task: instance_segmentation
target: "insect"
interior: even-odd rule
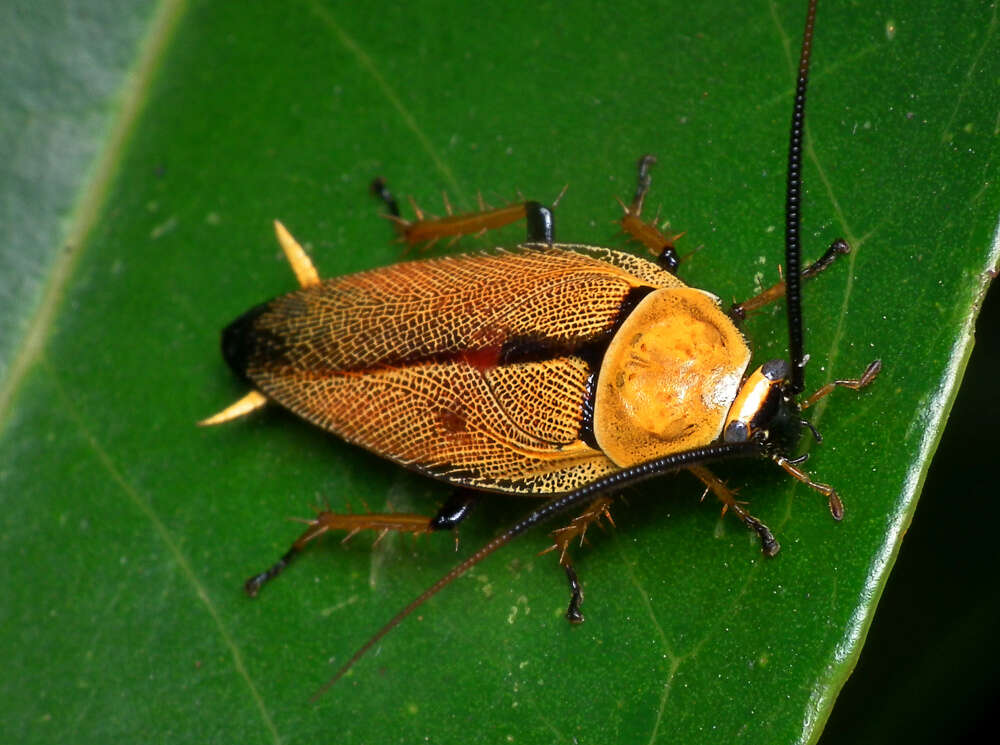
[[[838,238],[814,264],[802,267],[799,233],[804,112],[816,0],[810,0],[801,52],[790,137],[786,206],[785,280],[724,313],[714,294],[687,286],[676,276],[679,260],[671,239],[641,216],[655,158],[640,158],[636,191],[620,222],[625,232],[655,253],[655,262],[613,249],[555,242],[553,209],[534,202],[436,219],[403,220],[387,185],[377,179],[372,188],[387,206],[403,240],[414,245],[476,233],[525,219],[528,241],[512,249],[413,261],[322,281],[304,250],[279,222],[276,233],[301,288],[253,308],[232,322],[222,333],[222,353],[228,364],[252,389],[243,399],[201,423],[217,424],[241,417],[271,402],[403,466],[454,485],[457,491],[434,515],[319,512],[287,552],[271,567],[246,581],[246,591],[253,596],[313,540],[331,531],[429,532],[453,529],[467,516],[483,492],[542,497],[546,502],[458,565],[396,615],[339,669],[329,686],[402,619],[464,572],[529,528],[574,508],[579,512],[553,536],[571,590],[566,618],[581,623],[582,591],[568,547],[608,513],[613,493],[643,479],[687,468],[758,536],[765,555],[774,556],[780,546],[765,524],[749,513],[706,465],[731,458],[764,457],[827,498],[833,518],[841,519],[844,506],[833,487],[812,480],[793,453],[804,432],[821,438],[800,412],[838,387],[861,389],[874,379],[882,366],[876,359],[858,379],[833,381],[803,400],[805,370],[801,286],[850,249]],[[737,325],[747,312],[784,297],[787,307],[789,358],[769,361],[748,373],[751,352]]]

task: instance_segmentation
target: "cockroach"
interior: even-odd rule
[[[224,328],[221,347],[225,362],[253,389],[243,399],[201,423],[216,424],[238,418],[272,401],[323,428],[410,469],[456,486],[456,493],[433,515],[320,512],[276,564],[245,582],[252,597],[314,539],[330,531],[429,532],[454,529],[484,492],[542,497],[546,502],[460,563],[385,624],[337,672],[321,691],[333,684],[391,629],[437,592],[521,533],[575,507],[581,512],[553,537],[571,589],[566,618],[581,623],[582,591],[567,548],[595,522],[608,517],[612,495],[630,484],[687,468],[759,537],[763,553],[772,557],[780,548],[769,528],[748,512],[706,465],[734,458],[766,458],[826,497],[834,519],[843,517],[843,503],[832,486],[813,481],[792,454],[805,431],[820,435],[799,413],[838,386],[859,390],[876,378],[882,364],[874,360],[859,378],[833,381],[803,400],[805,364],[801,286],[850,248],[839,238],[814,265],[801,266],[800,231],[804,117],[816,0],[810,0],[801,49],[790,134],[787,175],[784,280],[724,314],[716,295],[685,285],[676,275],[679,263],[673,240],[641,216],[655,158],[640,158],[637,189],[620,222],[624,232],[654,252],[655,262],[613,249],[555,242],[553,210],[534,201],[437,219],[403,220],[386,183],[376,179],[372,189],[386,205],[402,239],[412,245],[475,234],[524,219],[528,240],[515,248],[413,261],[322,281],[304,250],[279,222],[276,233],[301,288],[253,308]],[[787,305],[788,359],[771,360],[747,374],[751,353],[737,325],[747,312],[783,297]]]

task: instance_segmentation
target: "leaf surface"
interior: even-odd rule
[[[718,468],[784,545],[779,557],[766,561],[742,525],[698,500],[699,486],[684,474],[627,491],[612,531],[592,533],[576,560],[586,591],[584,626],[565,623],[565,581],[539,530],[482,564],[393,632],[316,706],[307,698],[371,632],[458,560],[449,536],[322,542],[253,602],[241,594],[242,581],[274,560],[299,532],[287,516],[308,516],[312,504],[432,513],[449,490],[393,467],[273,409],[223,428],[199,430],[193,424],[244,393],[218,357],[218,331],[250,306],[295,287],[270,231],[278,217],[306,244],[324,277],[391,263],[402,256],[367,189],[376,174],[432,212],[441,212],[441,190],[459,210],[526,197],[550,201],[569,183],[556,215],[559,239],[621,247],[614,197],[630,198],[639,154],[659,157],[647,208],[680,233],[684,281],[735,301],[776,280],[781,260],[785,148],[803,3],[670,3],[654,13],[640,5],[541,4],[528,11],[421,1],[398,8],[316,2],[166,5],[91,21],[89,41],[111,36],[136,52],[94,64],[121,87],[115,95],[89,81],[99,123],[81,137],[78,167],[2,182],[6,198],[35,206],[59,178],[63,208],[10,213],[9,240],[0,249],[4,291],[16,299],[3,323],[0,430],[4,608],[0,652],[6,661],[4,741],[156,741],[519,742],[807,742],[815,739],[854,663],[907,524],[969,353],[971,327],[996,257],[997,11],[974,1],[939,10],[930,2],[820,7],[809,106],[804,238],[810,257],[843,235],[855,251],[805,288],[809,386],[856,375],[876,356],[886,365],[877,383],[861,394],[840,390],[810,412],[825,442],[806,444],[814,477],[835,484],[848,506],[844,522],[833,523],[821,498],[764,462]],[[537,503],[488,499],[460,530],[463,557]],[[20,69],[2,89],[29,123],[39,94],[70,101],[64,70],[38,80]],[[758,360],[784,354],[783,305],[751,317],[745,328]],[[19,163],[40,162],[47,148],[6,125],[5,139]],[[53,47],[42,11],[23,11],[23,36]],[[518,227],[460,244],[468,250],[521,239]],[[25,246],[32,248],[33,289],[19,290]],[[57,26],[80,22],[76,8],[51,11]],[[75,118],[68,104],[48,125],[55,130]],[[65,41],[83,61],[90,45]]]

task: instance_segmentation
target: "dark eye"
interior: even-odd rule
[[[745,422],[737,420],[729,422],[725,430],[723,440],[728,443],[735,443],[746,442],[749,438],[749,428]]]
[[[788,362],[783,359],[776,359],[766,362],[761,368],[762,374],[769,380],[776,382],[783,381],[788,377],[789,367]]]

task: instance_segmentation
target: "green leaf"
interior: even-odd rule
[[[842,234],[855,251],[805,288],[810,386],[857,374],[876,356],[885,371],[866,392],[837,391],[809,414],[825,442],[807,444],[813,477],[835,484],[848,506],[844,522],[833,523],[822,499],[765,462],[718,468],[783,542],[782,553],[766,561],[743,526],[698,500],[699,486],[684,474],[631,490],[613,512],[617,526],[575,553],[587,595],[583,627],[565,623],[566,583],[539,530],[486,561],[400,626],[315,706],[308,697],[379,625],[457,561],[449,536],[321,542],[253,602],[242,595],[241,582],[284,552],[313,504],[432,513],[448,489],[398,469],[273,409],[218,429],[193,426],[243,393],[218,356],[218,330],[247,307],[295,286],[270,232],[278,217],[307,245],[324,276],[391,263],[402,256],[367,189],[375,174],[434,212],[444,189],[458,210],[528,196],[549,202],[569,183],[557,214],[560,239],[621,247],[614,198],[632,194],[637,156],[652,151],[659,159],[647,205],[680,232],[685,282],[739,300],[777,278],[781,255],[785,147],[804,3],[613,5],[539,5],[517,9],[423,1],[400,8],[316,2],[15,7],[0,34],[18,52],[2,77],[6,163],[0,290],[10,301],[0,322],[0,477],[3,608],[0,656],[6,661],[4,742],[138,740],[404,742],[808,742],[816,739],[858,654],[969,355],[972,324],[996,258],[997,10],[975,3],[824,4],[819,11],[810,94],[804,236],[811,257]],[[465,556],[538,502],[493,498],[462,526],[460,556]],[[745,327],[759,359],[784,353],[783,305],[752,317]],[[467,249],[519,240],[517,227],[460,244]]]

